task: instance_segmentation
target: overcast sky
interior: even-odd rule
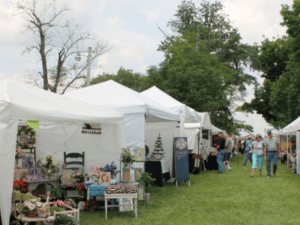
[[[182,0],[154,0],[150,1],[142,0],[89,0],[85,1],[79,0],[59,0],[60,3],[64,2],[68,3],[73,12],[67,14],[66,18],[75,18],[77,23],[82,25],[97,36],[99,40],[107,40],[112,48],[110,51],[99,58],[97,64],[100,68],[96,68],[92,70],[92,76],[104,73],[116,73],[121,66],[127,69],[131,69],[135,72],[139,72],[144,74],[149,65],[156,65],[164,60],[163,53],[157,51],[158,45],[163,38],[163,34],[158,30],[157,25],[161,27],[165,32],[171,33],[170,29],[166,26],[168,21],[172,18]],[[279,25],[282,20],[280,13],[281,5],[284,4],[292,5],[293,0],[221,0],[220,2],[225,6],[224,11],[229,17],[233,24],[239,31],[242,37],[242,42],[250,44],[259,43],[264,39],[262,34],[269,38],[285,35],[286,28]],[[36,64],[39,59],[35,53],[21,55],[24,46],[31,38],[30,33],[22,33],[24,22],[21,17],[12,15],[15,11],[10,0],[0,0],[0,25],[1,29],[0,38],[0,74],[11,76],[15,75],[24,76],[26,69],[39,69],[41,64]],[[263,133],[268,126],[264,120],[260,115],[250,115],[247,117],[242,113],[236,113],[234,118],[243,120],[255,127],[254,133]],[[249,87],[246,101],[250,101],[253,97],[253,87]],[[257,73],[251,73],[258,78],[260,82],[264,82]],[[200,4],[200,0],[193,1],[198,7]]]

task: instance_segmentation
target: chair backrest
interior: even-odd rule
[[[75,170],[79,170],[84,167],[85,152],[82,152],[82,154],[78,153],[72,153],[66,154],[66,152],[64,152],[64,163],[66,166],[65,170],[66,169]],[[77,158],[75,159],[81,158],[81,161],[67,161],[67,158],[72,158],[70,159]],[[68,165],[79,165],[75,167],[68,167]]]
[[[22,221],[22,207],[23,201],[29,200],[28,201],[31,199],[31,196],[26,194],[23,194],[17,191],[13,191],[13,205],[14,215],[17,220],[17,213],[16,204],[16,200],[19,201],[19,207],[18,209],[20,214],[20,218]]]

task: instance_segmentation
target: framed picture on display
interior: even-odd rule
[[[133,211],[133,200],[131,199],[123,198],[121,199],[120,200],[119,207],[119,211],[122,212],[129,211]]]
[[[102,185],[110,185],[111,183],[111,172],[99,172],[99,184]]]
[[[139,181],[137,180],[141,177],[141,173],[144,172],[144,168],[136,168],[135,171],[135,181]]]
[[[123,173],[123,181],[126,182],[131,182],[130,169],[131,168],[125,168],[124,172]]]
[[[134,149],[134,156],[136,161],[145,161],[145,150],[141,148],[137,149]]]

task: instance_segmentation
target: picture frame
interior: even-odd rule
[[[133,211],[133,200],[131,199],[125,198],[123,198],[118,201],[120,201],[119,203],[120,207],[119,205],[119,210],[120,212]]]

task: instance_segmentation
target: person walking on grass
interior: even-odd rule
[[[227,170],[231,170],[231,168],[229,162],[231,154],[232,148],[232,140],[229,135],[226,136],[225,147],[224,160],[226,165],[225,169]]]
[[[230,165],[230,163],[234,153],[234,146],[235,134],[232,134],[231,137],[232,145],[231,154],[229,162]]]
[[[223,167],[222,169],[223,163],[223,159],[225,151],[224,148],[225,150],[225,143],[226,141],[224,137],[223,136],[223,132],[221,131],[219,131],[218,134],[219,137],[216,149],[217,153],[218,151],[217,158],[218,168],[218,172],[216,173],[223,173]]]
[[[243,163],[243,167],[244,165],[245,167],[248,160],[249,158],[252,165],[252,153],[250,153],[251,149],[252,142],[252,138],[250,137],[249,137],[245,144],[245,151],[246,155]]]
[[[271,176],[271,171],[270,173],[271,167],[270,169],[271,160],[273,160],[273,176],[276,176],[277,166],[277,161],[280,149],[279,145],[279,141],[278,138],[274,137],[273,136],[271,131],[270,130],[267,132],[268,136],[265,141],[266,148],[265,151],[265,157],[267,166],[267,177],[270,178]]]
[[[262,176],[262,167],[264,156],[264,143],[262,140],[262,136],[259,134],[257,134],[256,137],[256,142],[255,140],[252,144],[252,170],[251,179],[254,175],[255,168],[256,170],[257,168],[257,161],[258,161],[260,172],[260,176]]]

